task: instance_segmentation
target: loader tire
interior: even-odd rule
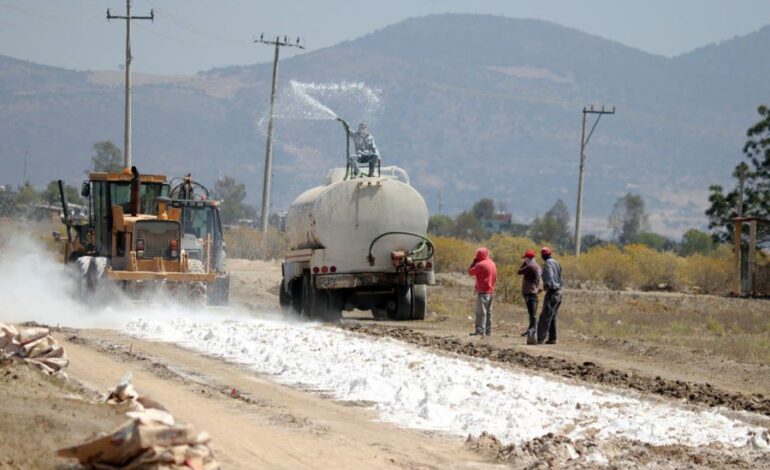
[[[203,282],[197,281],[188,284],[186,290],[184,301],[192,305],[199,306],[206,306],[207,285]],[[188,272],[193,273],[206,273],[202,261],[193,259],[188,259]]]
[[[89,296],[88,275],[91,268],[91,264],[93,257],[89,256],[81,256],[75,260],[76,267],[73,273],[76,283],[76,294],[80,300],[86,300]]]

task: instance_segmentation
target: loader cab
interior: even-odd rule
[[[89,222],[90,235],[86,241],[88,245],[92,245],[93,252],[99,256],[112,256],[113,244],[113,205],[121,208],[123,213],[127,215],[132,214],[131,199],[131,185],[132,175],[124,173],[89,173],[89,180],[84,182],[81,192],[83,196],[88,198],[90,211]],[[141,175],[141,182],[139,186],[139,198],[137,215],[157,216],[157,199],[168,195],[169,189],[165,176],[157,175]]]
[[[205,251],[207,241],[211,239],[211,264],[219,271],[224,271],[224,240],[219,211],[217,202],[209,200],[172,200],[169,205],[173,208],[178,208],[181,212],[180,220],[183,232],[182,241],[182,247],[191,259],[197,259],[204,261],[207,255]]]

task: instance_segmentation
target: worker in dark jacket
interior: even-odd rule
[[[537,338],[538,344],[556,344],[557,340],[557,316],[559,308],[562,302],[562,269],[560,265],[552,256],[552,250],[546,246],[541,249],[541,257],[543,261],[542,281],[546,293],[544,299],[542,311],[537,326]]]
[[[524,255],[523,261],[517,273],[522,276],[522,293],[528,313],[529,319],[529,323],[528,327],[521,336],[526,336],[536,328],[537,317],[538,295],[542,290],[541,275],[541,269],[535,259],[536,254],[534,250],[527,250]]]
[[[353,140],[356,154],[356,159],[358,163],[363,163],[368,164],[369,170],[368,176],[370,177],[374,176],[374,171],[376,164],[379,159],[379,152],[376,146],[373,136],[369,133],[367,125],[364,123],[359,123],[357,131],[350,134]]]
[[[468,275],[476,277],[475,291],[477,295],[475,325],[475,331],[470,335],[475,336],[487,336],[491,335],[492,318],[492,307],[497,273],[495,263],[489,257],[489,253],[487,248],[481,247],[476,250],[474,259],[468,271]]]

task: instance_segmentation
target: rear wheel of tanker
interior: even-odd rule
[[[426,300],[426,289],[424,285],[406,285],[404,286],[398,286],[396,290],[396,309],[394,312],[388,311],[389,318],[399,321],[418,320],[423,320],[425,316],[427,303]]]
[[[393,311],[388,310],[388,317],[393,320],[401,321],[410,320],[412,316],[412,285],[399,285],[396,289],[395,297],[396,309]]]
[[[411,320],[424,320],[427,308],[427,290],[425,285],[412,285],[412,309]]]
[[[187,284],[185,289],[182,289],[184,297],[182,300],[186,303],[196,306],[206,306],[206,300],[207,286],[205,282],[200,281],[196,281]],[[188,272],[192,273],[201,274],[205,274],[205,269],[202,261],[194,259],[188,259]]]
[[[292,300],[289,294],[286,290],[285,279],[282,279],[279,286],[279,304],[283,313],[288,314],[292,309]]]
[[[372,311],[372,315],[375,320],[385,320],[389,318],[389,313],[387,309],[388,308],[378,308],[374,307],[370,310]]]
[[[304,281],[295,279],[289,282],[290,302],[291,309],[291,313],[292,313],[298,316],[301,316],[303,305],[303,289]]]
[[[310,277],[309,273],[303,274],[302,283],[301,308],[300,312],[300,316],[307,319],[313,319],[313,300],[312,292],[313,290],[311,277]]]
[[[326,305],[320,310],[323,312],[323,316],[318,318],[322,321],[327,322],[337,322],[341,320],[342,316],[343,301],[344,299],[343,293],[336,290],[328,290],[324,291],[316,291],[320,293],[325,293],[325,297],[327,298]]]

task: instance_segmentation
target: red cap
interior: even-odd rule
[[[552,250],[548,247],[543,247],[541,250],[541,256],[549,256],[552,254]]]
[[[531,249],[530,249],[526,251],[524,255],[525,258],[534,258],[536,255],[535,251]]]

